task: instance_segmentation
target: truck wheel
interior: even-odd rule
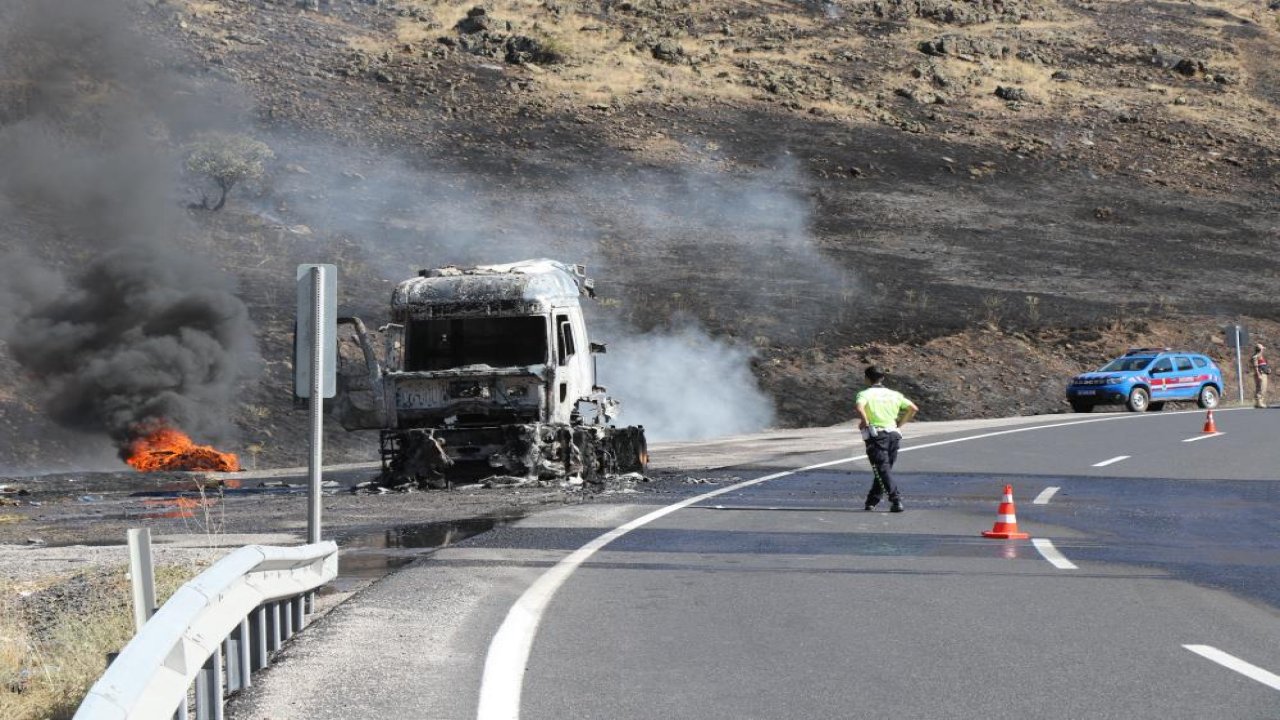
[[[1211,409],[1217,407],[1220,400],[1220,396],[1218,390],[1213,385],[1204,385],[1201,389],[1197,399],[1197,403],[1201,409]]]
[[[1094,406],[1091,403],[1075,401],[1071,401],[1070,404],[1073,411],[1079,413],[1087,413],[1091,412]]]
[[[578,452],[579,458],[572,458],[572,450],[568,459],[566,470],[569,475],[573,474],[574,459],[579,460],[581,467],[580,475],[585,483],[597,483],[601,481],[601,475],[607,472],[607,468],[602,467],[602,460],[600,444],[594,434],[585,430],[578,430],[573,433],[573,439],[574,451]]]
[[[643,427],[639,427],[636,442],[638,450],[638,466],[637,471],[643,474],[647,469],[649,462],[649,454],[647,446],[647,440],[644,434]]]
[[[1127,408],[1133,412],[1144,412],[1148,409],[1150,402],[1150,396],[1148,391],[1143,388],[1139,387],[1133,389],[1130,394],[1126,404]]]
[[[632,472],[644,473],[647,468],[648,460],[647,442],[644,433],[643,427],[636,426],[618,429],[615,434],[616,444],[616,454],[618,471],[623,473]]]

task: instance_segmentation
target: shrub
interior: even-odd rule
[[[232,188],[241,183],[261,178],[265,171],[265,162],[275,157],[273,151],[264,143],[242,134],[210,133],[199,136],[188,148],[186,167],[189,172],[212,181],[220,191],[216,201],[211,205],[208,195],[204,196],[200,204],[204,209],[216,211],[222,209]]]

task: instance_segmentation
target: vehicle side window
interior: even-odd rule
[[[1195,368],[1202,368],[1207,367],[1208,362],[1205,358],[1201,357],[1192,358]]]
[[[1192,364],[1189,358],[1183,357],[1175,357],[1176,367],[1177,371],[1188,371],[1192,369]]]
[[[557,337],[557,355],[559,364],[563,366],[567,364],[569,358],[576,353],[574,338],[571,324],[568,315],[556,315]]]
[[[1150,372],[1153,374],[1162,373],[1167,373],[1172,372],[1173,368],[1172,361],[1168,358],[1160,358],[1152,367]]]

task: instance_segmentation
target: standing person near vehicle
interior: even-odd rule
[[[1271,371],[1264,355],[1265,346],[1261,343],[1256,343],[1251,359],[1251,364],[1255,385],[1255,408],[1267,408],[1266,396],[1268,387],[1268,377]]]
[[[904,512],[900,491],[890,475],[898,453],[901,436],[899,429],[915,416],[919,408],[901,393],[887,388],[883,384],[886,372],[875,366],[865,368],[864,374],[869,386],[857,394],[855,403],[860,420],[859,426],[865,444],[867,457],[872,467],[873,483],[866,499],[864,510],[872,511],[885,494],[890,499],[890,512]]]

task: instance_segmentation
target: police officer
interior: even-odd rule
[[[891,512],[904,512],[899,490],[892,478],[891,472],[897,456],[901,437],[899,427],[910,421],[918,411],[918,407],[901,393],[884,387],[883,382],[886,373],[876,366],[870,366],[865,369],[864,374],[869,386],[856,395],[856,407],[860,420],[859,427],[862,433],[868,459],[872,467],[873,483],[866,499],[864,510],[872,511],[884,495],[888,494]]]
[[[1270,369],[1263,353],[1266,347],[1261,343],[1256,343],[1251,359],[1251,366],[1255,384],[1254,408],[1267,408],[1266,398]]]

